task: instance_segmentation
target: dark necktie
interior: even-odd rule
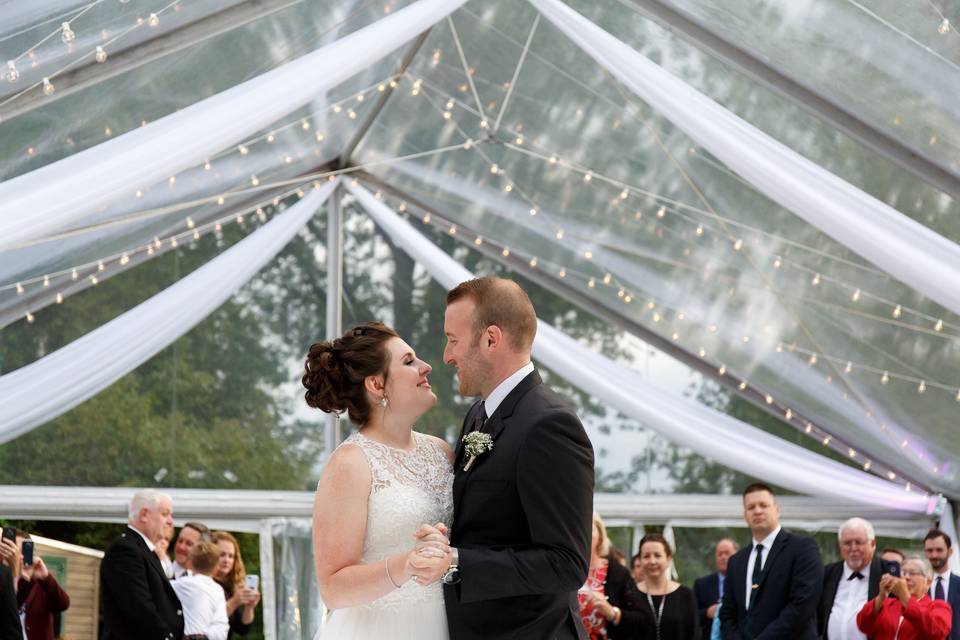
[[[934,600],[945,600],[945,595],[943,585],[943,580],[942,576],[938,576],[936,581],[935,592]]]
[[[855,579],[860,580],[864,579],[865,576],[861,573],[857,571],[855,571],[849,576],[848,581],[851,581]]]
[[[761,544],[757,544],[755,548],[756,553],[754,567],[753,566],[751,589],[749,599],[750,608],[752,608],[758,590],[762,572],[762,552],[765,547]]]
[[[476,416],[470,429],[470,432],[478,431],[482,431],[483,428],[488,417],[485,409],[485,405],[484,401],[481,401],[480,406],[480,411]]]

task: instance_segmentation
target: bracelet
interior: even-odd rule
[[[397,589],[400,589],[402,585],[398,584],[392,577],[390,573],[389,566],[389,558],[386,558],[384,562],[385,569],[386,575],[391,584]]]
[[[613,610],[613,618],[611,621],[614,626],[618,626],[622,617],[622,612],[620,608],[614,605]]]

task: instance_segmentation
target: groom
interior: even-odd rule
[[[576,596],[587,575],[591,550],[594,451],[581,423],[570,407],[543,384],[531,361],[531,349],[536,331],[536,315],[528,296],[513,280],[480,278],[461,283],[448,293],[444,328],[447,341],[443,360],[458,369],[460,395],[481,397],[467,413],[455,454],[454,517],[450,533],[451,565],[444,576],[444,594],[451,640],[493,638],[586,639]],[[464,437],[475,431],[491,436],[493,448],[471,456],[475,448],[464,445]],[[420,536],[436,536],[438,530],[423,526]]]

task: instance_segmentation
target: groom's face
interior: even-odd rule
[[[469,299],[461,299],[450,304],[445,311],[444,329],[447,342],[443,355],[445,363],[456,367],[458,373],[459,387],[458,391],[460,395],[470,397],[481,396],[489,374],[490,365],[483,359],[480,347],[480,341],[473,322],[474,302]]]

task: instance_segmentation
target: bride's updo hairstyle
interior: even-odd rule
[[[311,345],[305,364],[305,373],[302,378],[302,385],[306,388],[305,399],[309,406],[329,413],[347,411],[350,419],[355,425],[363,425],[369,420],[371,408],[363,381],[369,376],[383,375],[386,383],[389,354],[385,345],[388,340],[399,336],[393,329],[379,322],[369,322],[347,331],[342,337],[329,341],[317,342]]]

